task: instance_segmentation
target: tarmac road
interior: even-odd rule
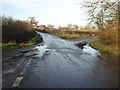
[[[94,49],[87,45],[82,49],[81,49],[73,44],[80,41],[71,41],[62,39],[56,36],[50,34],[46,34],[38,32],[43,38],[44,42],[25,50],[19,51],[19,53],[15,53],[13,57],[11,54],[11,57],[7,58],[9,60],[5,62],[3,62],[3,78],[2,85],[3,83],[3,88],[117,88],[118,86],[118,70],[116,66],[113,66],[100,58],[100,53]],[[95,41],[92,39],[85,39],[86,42]],[[3,57],[3,61],[4,61],[5,55],[4,53]]]

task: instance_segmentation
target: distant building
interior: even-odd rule
[[[38,25],[37,28],[43,30],[45,30],[47,27],[44,25]]]

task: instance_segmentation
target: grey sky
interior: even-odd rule
[[[36,18],[39,22],[39,24],[44,24],[46,25],[51,24],[57,27],[58,26],[65,26],[70,23],[75,24],[77,24],[81,26],[84,25],[86,25],[88,21],[86,19],[87,17],[85,13],[85,10],[80,8],[81,7],[80,2],[81,4],[82,0],[6,0],[2,1],[2,11],[3,15],[12,16],[13,18],[25,20],[28,19],[29,16],[33,16],[36,17]]]

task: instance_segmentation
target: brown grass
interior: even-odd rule
[[[116,49],[118,49],[118,24],[114,23],[115,24],[110,24],[106,27],[104,31],[99,31],[98,37],[102,43],[106,45],[110,45]]]
[[[52,29],[48,29],[44,30],[43,28],[43,30],[35,28],[37,29],[35,30],[46,33],[54,34],[60,37],[67,39],[78,38],[83,37],[87,37],[96,36],[96,32],[88,31],[72,30],[70,30],[66,29],[68,30],[64,29],[54,29],[50,30]]]

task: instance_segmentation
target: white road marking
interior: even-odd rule
[[[20,76],[21,75],[25,74],[26,70],[26,68],[25,68],[20,72]]]
[[[22,61],[26,60],[25,59],[24,57]]]
[[[29,59],[29,61],[30,63],[32,59]]]
[[[12,87],[16,87],[19,86],[20,83],[23,78],[22,76],[21,77],[17,77],[14,83],[13,83]],[[30,64],[32,60],[33,59],[29,59],[28,63],[26,64],[24,68],[20,73],[21,74],[19,75],[24,75],[26,71],[26,69]]]
[[[32,59],[29,59],[28,63],[24,66],[27,67],[31,64]]]
[[[14,87],[18,86],[23,78],[24,77],[17,77],[15,81],[12,86],[13,87]]]

